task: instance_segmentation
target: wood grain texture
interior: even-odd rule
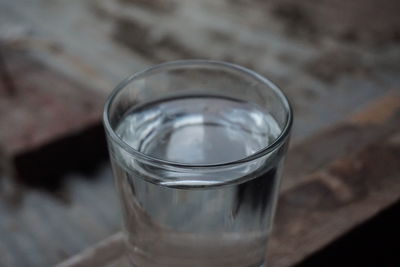
[[[13,176],[29,184],[44,184],[50,180],[56,180],[58,176],[72,169],[90,165],[106,154],[104,133],[101,123],[101,116],[105,95],[89,89],[34,59],[26,52],[7,49],[3,49],[3,69],[7,69],[8,83],[0,83],[0,92],[5,91],[12,84],[12,95],[2,95],[0,99],[0,162],[8,176]]]
[[[306,177],[305,175],[322,168],[334,160],[349,154],[363,147],[373,140],[378,140],[391,132],[397,127],[396,118],[392,118],[400,108],[400,90],[391,90],[384,96],[365,106],[364,109],[353,114],[340,123],[329,127],[308,137],[301,142],[293,145],[289,152],[284,173],[284,178],[282,186],[282,192],[300,183]]]
[[[353,125],[347,125],[330,132],[330,137],[325,138],[316,132],[333,125],[400,84],[400,56],[398,44],[382,43],[375,50],[362,41],[338,41],[329,29],[340,24],[315,22],[321,14],[329,12],[324,22],[337,18],[339,0],[330,5],[327,1],[307,1],[281,0],[277,1],[209,0],[153,0],[88,0],[82,1],[0,0],[0,42],[14,49],[22,49],[54,70],[92,88],[107,94],[121,79],[148,66],[162,61],[192,56],[229,61],[246,66],[268,77],[280,86],[291,100],[295,113],[292,138],[295,144],[310,136],[315,136],[298,148],[298,157],[292,148],[287,167],[296,165],[291,172],[288,168],[283,190],[296,187],[296,181],[328,165],[346,152],[338,145],[344,142],[354,148],[369,142],[371,133],[365,133]],[[30,266],[34,267],[51,266],[100,241],[120,229],[120,218],[118,214],[118,205],[109,167],[105,167],[106,172],[96,171],[91,174],[68,175],[61,193],[68,202],[61,202],[52,196],[30,189],[23,190],[19,208],[11,205],[0,197],[0,266],[21,267]],[[343,2],[348,18],[342,22],[353,27],[361,27],[364,32],[369,30],[364,23],[353,25],[355,17],[351,9],[359,4]],[[321,148],[329,148],[329,142],[334,143],[335,151],[307,149],[315,143]],[[4,197],[5,183],[13,179],[0,179],[0,194]],[[137,38],[121,36],[125,31],[136,35]],[[368,22],[374,24],[374,17],[367,14]],[[321,27],[324,34],[311,31]],[[373,33],[373,37],[380,40],[382,36]],[[397,14],[392,8],[395,20]],[[147,43],[147,48],[139,45]],[[330,13],[331,6],[336,9]]]
[[[364,111],[358,113],[349,119],[314,136],[295,146],[289,151],[290,159],[287,164],[287,174],[293,177],[284,177],[293,181],[284,185],[280,196],[273,234],[269,246],[269,266],[276,267],[286,267],[294,265],[320,249],[377,213],[400,199],[400,98],[397,92],[393,92],[388,95],[367,106]],[[101,252],[106,246],[111,251],[122,247],[123,239],[122,234],[116,234],[111,240],[91,249],[91,253],[84,252],[67,262],[71,265],[59,265],[63,267],[76,267],[83,262],[88,264],[83,266],[123,266],[127,261],[123,255],[111,260],[103,256]],[[95,265],[99,259],[104,259],[103,265]],[[325,155],[322,159],[317,155]]]
[[[117,261],[115,259],[123,258],[124,248],[122,240],[123,238],[123,233],[117,233],[99,243],[99,244],[92,248],[88,248],[80,254],[77,255],[60,264],[56,265],[56,267],[74,267],[97,266],[101,266],[113,264]]]
[[[364,145],[346,153],[341,157],[331,162],[323,168],[302,177],[297,185],[282,192],[279,202],[279,206],[275,224],[275,229],[270,244],[270,253],[269,258],[271,266],[291,266],[320,249],[385,208],[400,200],[400,167],[399,163],[400,155],[400,145],[399,141],[400,133],[400,108],[379,127],[389,130],[377,138],[368,142]]]

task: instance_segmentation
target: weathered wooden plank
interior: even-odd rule
[[[0,82],[0,92],[2,96],[0,100],[0,123],[2,127],[0,133],[0,152],[3,169],[12,175],[25,182],[32,184],[42,184],[50,181],[55,181],[58,176],[71,169],[88,166],[106,154],[105,143],[101,120],[102,109],[105,96],[82,86],[67,77],[32,59],[26,53],[9,49],[3,49],[0,71],[3,75],[3,83]]]
[[[400,96],[394,92],[369,105],[365,110],[336,126],[316,135],[293,147],[289,154],[293,157],[288,162],[287,167],[291,176],[284,179],[296,179],[283,187],[279,203],[274,232],[269,245],[269,264],[274,267],[291,266],[313,253],[391,204],[400,199],[400,167],[399,163],[400,155]],[[111,250],[122,246],[123,237],[120,233],[112,238],[113,243],[102,243],[100,247],[91,248],[91,253],[80,254],[64,266],[75,267],[84,262],[89,266],[99,266],[92,263],[104,262],[103,266],[123,266],[128,260],[123,256],[112,259],[103,256],[98,252],[106,247]],[[321,160],[318,156],[326,150],[321,150],[321,146],[329,151],[334,150]],[[301,160],[305,167],[304,171],[293,158]],[[364,134],[361,139],[360,133]]]
[[[101,242],[93,248],[90,248],[60,264],[56,265],[56,267],[77,267],[100,266],[106,266],[110,264],[115,264],[116,260],[123,257],[124,251],[124,246],[122,241],[123,237],[123,233],[118,233]]]
[[[398,125],[394,122],[386,121],[400,108],[400,91],[392,90],[385,96],[364,107],[364,109],[352,115],[342,122],[327,128],[305,139],[301,142],[293,145],[290,150],[286,164],[282,189],[285,190],[301,182],[305,174],[307,174],[323,167],[333,160],[344,156],[364,146],[373,140],[377,140],[395,129]]]
[[[325,246],[383,209],[400,200],[400,167],[399,163],[400,155],[400,126],[397,131],[370,143],[353,155],[342,158],[333,162],[328,167],[307,176],[307,180],[287,191],[281,195],[274,234],[270,244],[270,260],[271,266],[291,266]]]
[[[325,246],[338,237],[393,203],[400,198],[400,190],[399,186],[400,176],[400,149],[398,140],[400,132],[400,96],[398,90],[391,93],[367,106],[363,111],[359,112],[340,124],[310,137],[291,151],[287,165],[288,174],[285,178],[279,202],[279,206],[272,238],[270,242],[270,253],[269,258],[271,266],[290,266],[296,263]]]
[[[236,1],[190,0],[178,3],[173,0],[164,2],[169,8],[150,8],[139,1],[100,0],[76,1],[57,1],[49,5],[42,1],[0,0],[0,18],[6,27],[22,29],[20,34],[14,35],[16,45],[23,47],[53,66],[74,76],[81,82],[88,83],[94,88],[109,92],[114,85],[124,77],[149,65],[162,61],[182,58],[191,55],[229,61],[247,66],[267,76],[280,85],[292,100],[296,115],[293,139],[298,140],[345,117],[362,105],[381,95],[389,88],[399,83],[398,68],[399,54],[394,47],[372,51],[361,46],[349,46],[332,42],[308,42],[282,30],[282,20],[272,15],[263,1]],[[311,69],[323,69],[324,75],[335,77],[329,81],[322,80],[310,70],[309,64],[316,67]],[[152,49],[152,55],[148,56],[140,45],[146,42]],[[10,40],[2,27],[0,31],[0,39]],[[181,47],[183,52],[178,51],[173,47]],[[132,33],[137,37],[136,44],[134,37],[127,33]],[[124,31],[127,36],[120,38]],[[342,63],[336,64],[339,57]]]
[[[116,232],[120,229],[120,219],[117,200],[114,190],[113,181],[108,166],[104,166],[101,170],[97,171],[95,176],[70,175],[66,178],[67,186],[62,190],[69,197],[63,201],[54,196],[35,190],[24,190],[24,196],[19,205],[5,200],[2,186],[0,186],[0,266],[20,267],[27,266],[51,266],[70,257]]]
[[[329,2],[335,9],[342,1],[307,1],[283,0],[266,2],[233,0],[219,1],[209,0],[155,1],[153,5],[141,0],[92,0],[82,1],[0,0],[0,40],[28,51],[32,55],[93,88],[107,92],[124,77],[151,64],[170,59],[178,59],[186,55],[171,49],[171,45],[176,44],[192,54],[235,62],[249,67],[269,77],[282,87],[292,101],[296,116],[292,140],[298,141],[320,129],[335,123],[400,82],[398,46],[387,44],[376,49],[366,46],[362,40],[338,43],[330,35],[332,27],[350,25],[353,33],[371,31],[363,23],[354,25],[352,20],[357,20],[360,13],[370,26],[376,17],[358,11],[355,17],[349,5],[359,7],[359,3],[344,3],[347,18],[339,23],[333,22],[323,23],[316,21],[321,14],[320,2],[324,13],[331,11]],[[0,216],[16,225],[15,232],[9,232],[7,225],[1,226],[2,242],[17,235],[29,237],[40,227],[44,230],[42,243],[36,243],[45,264],[37,262],[36,266],[48,266],[83,249],[84,244],[92,244],[104,238],[104,234],[93,237],[83,233],[87,227],[76,227],[88,222],[79,222],[79,218],[67,215],[78,206],[94,216],[98,224],[107,228],[109,234],[120,228],[113,186],[100,176],[88,183],[81,179],[68,179],[66,187],[70,193],[70,205],[50,205],[48,211],[58,215],[57,227],[53,227],[40,210],[54,200],[38,194],[35,201],[30,200],[30,190],[25,193],[27,201],[14,213],[0,209]],[[25,255],[32,252],[26,248],[12,247],[12,243],[5,242],[10,253],[0,261],[5,260],[7,266],[35,266]],[[120,26],[128,26],[125,31],[146,28],[137,39],[147,42],[154,51],[154,55],[146,56],[130,38],[115,38],[125,30]],[[62,237],[65,232],[72,232],[83,240],[77,244]],[[335,20],[343,9],[339,8],[328,14],[324,21]],[[329,157],[316,167],[310,167],[309,172],[329,165]],[[284,190],[296,185],[284,179]],[[299,177],[294,170],[292,177],[301,181],[308,172]],[[308,26],[323,29],[310,34]],[[396,1],[386,0],[380,11],[387,10],[387,3]],[[45,245],[48,238],[56,240],[55,244]],[[32,216],[19,216],[28,213],[38,215],[33,222]],[[380,41],[382,36],[374,32],[372,37]],[[358,140],[356,131],[352,143],[356,145]],[[366,4],[367,12],[376,11]],[[120,23],[132,20],[136,25]],[[397,15],[393,7],[390,18]],[[384,28],[389,35],[393,28]],[[168,7],[158,8],[161,2]],[[387,17],[380,12],[379,19]],[[299,158],[298,162],[309,163]],[[273,9],[271,15],[268,5]],[[320,157],[326,152],[321,150]],[[384,22],[391,24],[391,19]],[[346,141],[347,135],[342,133]]]

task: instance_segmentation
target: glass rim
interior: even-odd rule
[[[293,110],[287,97],[280,88],[267,78],[252,70],[239,65],[222,61],[212,60],[191,59],[189,60],[183,60],[171,61],[151,66],[144,69],[142,71],[136,72],[124,79],[112,90],[105,103],[103,113],[103,122],[106,132],[113,142],[114,142],[121,148],[130,155],[143,161],[150,162],[157,165],[164,165],[177,168],[186,168],[197,169],[234,166],[252,161],[266,155],[281,146],[288,137],[293,121]],[[250,155],[240,159],[232,161],[219,163],[201,164],[185,163],[170,161],[150,156],[133,148],[121,138],[117,135],[110,122],[110,109],[116,96],[129,84],[136,79],[143,77],[154,71],[165,69],[188,66],[198,66],[200,65],[221,67],[227,69],[233,70],[246,75],[256,80],[265,85],[275,92],[282,102],[286,112],[287,112],[285,124],[280,133],[274,140],[274,141],[256,152]]]

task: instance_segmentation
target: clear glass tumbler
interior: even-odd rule
[[[202,60],[189,60],[166,63],[152,67],[133,75],[119,84],[110,96],[105,106],[104,121],[116,185],[123,211],[128,256],[133,266],[142,267],[197,267],[231,266],[236,267],[265,266],[266,246],[271,227],[278,194],[283,161],[287,146],[292,122],[292,111],[287,98],[272,82],[251,70],[230,63]]]

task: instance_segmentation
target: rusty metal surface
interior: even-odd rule
[[[135,0],[88,0],[84,1],[42,0],[0,0],[0,42],[10,49],[23,50],[71,78],[87,86],[106,93],[120,80],[133,72],[152,64],[167,60],[194,57],[218,59],[235,62],[251,68],[269,77],[282,88],[292,101],[296,117],[293,134],[294,144],[314,144],[310,136],[319,136],[316,131],[329,127],[364,107],[370,101],[383,95],[391,89],[400,88],[400,53],[395,35],[388,31],[383,35],[385,42],[375,42],[367,30],[358,37],[357,25],[351,27],[350,35],[345,31],[353,18],[346,15],[340,29],[324,28],[318,22],[321,18],[310,14],[319,14],[316,6],[310,7],[309,0],[293,6],[293,1],[255,1],[225,0],[151,1]],[[109,169],[105,167],[100,171],[91,175],[72,175],[65,186],[63,197],[68,202],[61,202],[56,198],[31,189],[23,190],[24,197],[19,207],[15,207],[6,200],[12,188],[7,179],[1,178],[0,223],[0,266],[50,266],[67,258],[90,246],[117,231],[120,226],[116,199]],[[298,163],[307,162],[307,150],[303,149],[289,165],[296,166],[295,171],[288,169],[284,189],[296,191],[297,179],[302,179],[322,165],[329,165],[332,159],[344,152],[329,150],[329,145],[325,150],[320,148],[319,167]],[[325,143],[340,144],[351,139],[350,145],[359,142],[363,147],[374,133],[359,135],[365,131],[345,126],[344,130],[337,130],[317,144],[322,148]],[[320,8],[327,14],[331,8],[326,0]],[[336,18],[329,13],[323,20],[331,20]],[[385,0],[386,10],[392,1]],[[340,1],[333,1],[335,9]],[[390,22],[399,17],[391,16]]]

